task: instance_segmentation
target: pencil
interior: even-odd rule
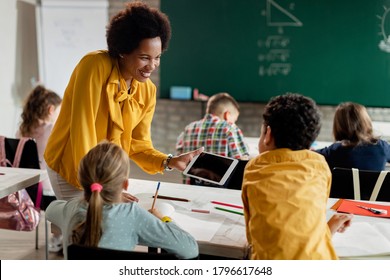
[[[219,207],[214,207],[215,209],[227,212],[236,214],[240,215],[244,215],[243,213],[235,211],[232,210]]]
[[[209,210],[199,209],[191,209],[192,212],[203,213],[208,214],[211,212]]]
[[[162,199],[171,200],[178,201],[189,202],[190,200],[182,198],[173,197],[160,195],[157,195],[157,198]]]
[[[160,182],[158,182],[155,194],[152,205],[151,209],[153,210],[156,200],[158,195],[157,195],[159,190],[160,184]]]
[[[225,206],[232,207],[236,208],[243,209],[243,206],[231,204],[222,202],[215,201],[211,201],[211,203],[216,204],[222,205]]]

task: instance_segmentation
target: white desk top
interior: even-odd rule
[[[242,206],[241,192],[237,190],[223,189],[162,182],[161,183],[158,195],[184,198],[190,200],[189,202],[157,199],[157,201],[169,203],[174,206],[175,211],[171,216],[177,224],[185,230],[191,233],[197,240],[199,245],[200,254],[233,258],[234,259],[242,259],[245,255],[246,246],[247,242],[245,232],[245,225],[244,216],[213,209],[218,206],[240,212],[244,211],[241,209],[237,209],[214,204],[210,202],[214,200],[218,201]],[[157,185],[157,181],[130,179],[128,191],[139,198],[141,207],[146,202],[145,208],[150,209]],[[191,212],[192,209],[210,210],[210,214]]]
[[[335,233],[332,239],[333,244],[340,259],[390,259],[390,219],[386,218],[354,215],[351,225],[344,233]],[[338,199],[334,199],[330,198],[328,202],[327,218],[330,218],[335,212],[334,210],[330,209]],[[367,202],[377,204],[381,204],[389,206],[389,202],[364,201]]]
[[[259,154],[258,145],[259,138],[257,137],[245,137],[245,143],[247,144],[249,151],[249,158],[253,158],[257,156]],[[313,149],[320,149],[331,145],[334,142],[324,141],[314,141],[313,145],[312,146]]]
[[[188,199],[190,202],[157,199],[157,201],[166,202],[174,206],[175,210],[172,216],[176,223],[195,237],[198,241],[200,253],[202,254],[226,257],[236,259],[241,259],[245,256],[247,243],[246,236],[244,216],[225,212],[214,209],[217,205],[210,203],[214,200],[237,205],[242,205],[241,192],[236,190],[213,188],[161,182],[159,193],[161,195]],[[357,259],[362,258],[366,259],[371,257],[359,257],[359,254],[365,253],[370,254],[364,247],[369,246],[383,247],[382,239],[370,238],[370,244],[365,243],[367,236],[360,231],[362,225],[369,227],[374,227],[378,234],[389,235],[388,240],[388,246],[390,249],[390,219],[368,217],[355,215],[350,228],[343,234],[338,233],[333,237],[333,241],[336,251],[341,259]],[[155,193],[157,185],[156,181],[129,179],[130,184],[128,191],[136,196],[140,199],[140,205],[144,205],[148,210],[151,206],[153,197]],[[334,212],[330,208],[338,199],[329,199],[328,204],[327,217],[330,218]],[[191,209],[198,209],[209,210],[211,214],[198,213],[192,212]],[[390,251],[383,250],[386,252],[381,254],[380,258],[390,258]],[[240,209],[232,208],[221,206],[235,211],[244,212]],[[207,237],[207,232],[211,234],[209,240]],[[347,244],[344,237],[348,239]],[[372,258],[378,258],[377,255]],[[390,203],[383,203],[389,205]]]
[[[7,196],[9,194],[25,188],[37,183],[47,178],[48,176],[46,170],[34,169],[16,168],[4,167],[0,167],[0,198]]]

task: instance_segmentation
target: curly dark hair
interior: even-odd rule
[[[166,51],[171,35],[171,28],[168,16],[155,8],[150,7],[144,3],[136,1],[136,2],[127,3],[124,9],[113,16],[107,27],[107,31],[106,33],[108,49],[110,56],[114,58],[119,58],[120,54],[128,54],[135,50],[139,45],[142,40],[160,37],[162,45],[162,51]]]
[[[270,127],[277,148],[288,148],[292,150],[297,150],[308,149],[319,134],[321,126],[321,117],[319,109],[313,99],[296,93],[287,93],[273,98],[272,98],[266,106],[263,115],[264,125]]]

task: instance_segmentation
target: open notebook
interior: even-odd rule
[[[352,225],[343,233],[336,233],[333,237],[333,242],[337,255],[341,258],[371,257],[390,256],[390,223],[376,223],[374,224],[366,222],[356,222],[352,221]]]
[[[332,240],[337,254],[340,258],[356,258],[375,257],[379,258],[382,256],[390,257],[390,206],[380,203],[362,201],[339,199],[331,208],[339,212],[350,213],[355,215],[350,227],[343,233],[335,233]],[[376,214],[358,206],[368,207],[387,211],[387,214]]]

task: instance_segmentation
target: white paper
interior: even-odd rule
[[[333,243],[336,251],[339,257],[348,257],[371,256],[386,254],[390,254],[390,224],[384,223],[370,224],[366,222],[353,222],[351,226],[343,233],[336,233],[333,237]]]
[[[184,230],[188,232],[198,241],[210,241],[215,235],[223,223],[225,219],[225,217],[221,215],[216,215],[211,213],[207,214],[206,213],[182,212],[183,213],[178,212],[174,212],[172,216],[174,222],[178,225]]]

